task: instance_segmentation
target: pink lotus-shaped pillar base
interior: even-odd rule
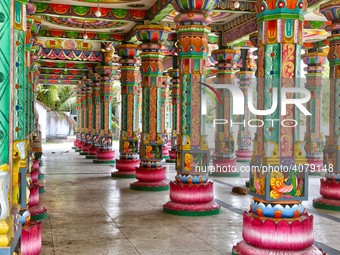
[[[89,149],[91,148],[91,144],[84,144],[82,147],[82,152],[85,153],[89,153]]]
[[[96,156],[97,154],[98,162],[99,160],[102,161],[112,161],[114,159],[115,155],[115,151],[111,150],[113,151],[106,151],[98,150]]]
[[[306,249],[313,245],[314,240],[313,229],[313,215],[309,215],[305,213],[300,217],[294,220],[283,220],[279,221],[274,219],[260,219],[256,217],[250,212],[243,212],[243,238],[248,244],[265,249],[267,249],[297,251]]]
[[[74,146],[77,147],[77,146],[79,142],[80,141],[76,140],[74,142]]]
[[[40,186],[35,184],[34,184],[30,186],[29,204],[29,207],[33,207],[39,204],[39,190]]]
[[[330,199],[336,199],[340,201],[340,182],[323,178],[321,179],[320,180],[320,194],[324,197]]]
[[[30,222],[28,226],[23,228],[22,230],[21,243],[21,249],[22,255],[36,255],[40,254],[42,246],[41,235],[41,222],[37,222],[34,220]]]
[[[136,170],[136,179],[138,179],[138,181],[131,184],[130,186],[147,187],[166,187],[170,185],[164,181],[166,178],[166,167],[158,168],[145,168],[137,167]]]
[[[329,207],[334,208],[330,210],[335,210],[340,211],[340,200],[333,199],[329,199],[321,196],[319,197],[314,199],[313,201],[314,207],[316,207],[315,204],[319,204],[321,205],[320,209],[321,208],[323,204],[324,208],[322,209],[331,209],[326,207]],[[338,207],[337,209],[334,207]]]
[[[137,167],[136,170],[136,179],[137,179],[141,182],[160,182],[166,179],[166,167],[158,168],[145,168]]]
[[[163,146],[163,156],[168,157],[169,155],[169,149],[166,145],[164,148]]]
[[[32,207],[29,208],[30,215],[33,216],[40,215],[47,212],[47,209],[39,205]]]
[[[90,147],[88,152],[90,153],[90,156],[95,157],[97,157],[97,151],[100,149],[97,147]]]
[[[37,170],[32,170],[30,174],[32,181],[32,183],[34,183],[38,181],[39,177],[38,174],[39,176],[39,171]]]
[[[253,151],[246,150],[248,151],[243,151],[240,150],[236,151],[237,162],[238,161],[249,161],[251,160],[252,152]]]
[[[295,251],[282,251],[270,249],[265,249],[259,248],[252,246],[246,242],[242,241],[233,247],[232,254],[235,255],[287,255],[326,255],[326,253],[322,252],[323,251],[317,248],[313,245],[303,250]]]
[[[182,185],[178,183],[174,182],[170,182],[170,197],[171,201],[168,202],[162,207],[169,210],[184,211],[203,211],[216,210],[222,207],[215,202],[214,203],[213,183],[211,182],[199,185]]]
[[[84,142],[79,141],[76,147],[81,150],[82,150],[82,148],[84,144]]]
[[[34,160],[33,163],[32,170],[39,170],[39,160]]]
[[[113,174],[118,175],[135,175],[136,171],[135,169],[139,166],[140,162],[139,160],[124,160],[118,159],[120,160],[116,160],[116,168],[118,171],[113,172]]]
[[[214,159],[213,162],[213,166],[214,166],[212,174],[217,174],[221,175],[225,174],[227,176],[231,174],[238,174],[239,172],[239,171],[236,167],[236,158],[235,158],[231,160],[225,159]]]
[[[181,203],[191,204],[194,203],[207,203],[213,201],[214,197],[213,183],[212,182],[208,182],[204,184],[197,184],[192,185],[186,184],[182,185],[176,182],[170,182],[170,197],[171,201]]]
[[[169,156],[171,160],[176,160],[176,151],[174,150],[170,150],[169,152]]]
[[[323,166],[324,168],[323,159],[318,160],[314,160],[308,159],[307,162],[310,174],[311,173],[318,173],[322,172]]]

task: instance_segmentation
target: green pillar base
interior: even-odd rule
[[[32,221],[33,220],[40,221],[48,217],[48,213],[46,211],[45,213],[37,215],[31,216]]]
[[[163,159],[170,159],[170,157],[168,156],[163,156]]]
[[[240,176],[240,173],[239,172],[235,173],[219,173],[213,172],[208,174],[211,176],[222,177],[236,177]]]
[[[176,163],[176,160],[173,160],[169,159],[164,162],[168,163]]]
[[[251,160],[236,160],[236,162],[251,162]]]
[[[170,188],[169,184],[168,186],[150,187],[144,186],[146,187],[138,186],[134,186],[131,184],[130,183],[130,188],[131,190],[146,191],[165,191],[170,189]]]
[[[319,176],[320,176],[321,173],[319,172],[309,172],[308,175]]]
[[[38,179],[41,180],[39,179],[44,179],[44,175],[42,174],[38,174]]]
[[[125,175],[121,174],[117,174],[114,172],[112,172],[111,175],[112,178],[135,178],[135,174],[129,174]]]
[[[100,164],[113,164],[117,162],[115,160],[109,161],[95,160],[93,160],[93,163]]]
[[[203,211],[185,211],[171,210],[163,207],[163,212],[166,213],[174,215],[185,216],[207,216],[219,214],[221,212],[221,208],[213,210]]]
[[[97,157],[96,156],[92,156],[88,155],[84,158],[89,159],[97,159]]]
[[[40,187],[42,188],[39,188],[39,193],[44,193],[45,191],[44,192],[44,187]]]
[[[72,147],[72,149],[77,149],[77,147]]]
[[[79,149],[76,149],[75,152],[81,152],[83,150]]]
[[[313,207],[321,209],[329,210],[334,211],[340,211],[340,206],[329,205],[318,203],[314,201],[313,202]]]
[[[88,153],[80,152],[79,155],[90,155],[90,153]]]

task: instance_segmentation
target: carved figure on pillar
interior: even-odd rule
[[[125,178],[135,178],[135,168],[138,167],[140,162],[138,152],[139,152],[138,145],[139,145],[137,117],[138,113],[137,107],[138,109],[139,75],[139,62],[138,58],[139,54],[138,45],[134,44],[122,44],[115,47],[121,59],[120,61],[121,65],[121,92],[122,96],[121,119],[120,157],[120,159],[116,161],[116,171],[111,174],[112,177]]]
[[[205,83],[207,71],[208,43],[208,36],[210,29],[209,25],[212,20],[210,12],[217,2],[216,0],[208,0],[201,2],[189,0],[174,0],[172,3],[175,9],[180,13],[175,19],[178,26],[177,30],[180,83],[180,104],[178,116],[179,116],[179,135],[176,153],[176,168],[177,174],[174,181],[170,182],[170,201],[163,205],[163,211],[171,214],[193,216],[218,214],[221,206],[214,202],[213,182],[208,181],[208,169],[210,158],[207,136],[201,133],[201,100],[202,96],[201,83]]]
[[[328,57],[330,69],[330,95],[329,102],[330,100],[329,132],[329,136],[326,136],[326,142],[323,153],[323,164],[327,166],[326,178],[319,179],[321,183],[320,190],[321,196],[313,200],[313,207],[331,210],[340,211],[340,155],[340,112],[339,108],[340,80],[340,0],[334,0],[320,5],[320,11],[332,24],[325,29],[331,34],[328,38],[330,48],[328,53]]]

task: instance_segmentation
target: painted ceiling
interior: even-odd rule
[[[88,70],[85,63],[92,65],[101,60],[101,41],[109,41],[119,44],[125,39],[134,41],[134,27],[139,24],[143,24],[145,20],[170,26],[175,34],[174,18],[178,15],[168,0],[33,0],[36,6],[36,12],[32,15],[41,20],[42,27],[37,37],[43,48],[41,52],[42,70],[46,70],[45,81],[49,81],[46,76],[53,71],[53,80],[59,79],[58,73],[61,69],[66,73],[67,67],[62,66],[64,62],[70,65],[77,61],[77,65],[70,69],[69,76],[62,76],[61,79],[68,80],[79,79],[80,70]],[[212,13],[213,21],[211,25],[212,33],[218,35],[219,31],[232,27],[245,17],[250,17],[254,15],[255,1],[240,1],[240,7],[235,9],[235,1],[220,0]],[[319,13],[318,7],[313,6],[305,16],[304,31],[304,41],[307,45],[317,41],[326,41],[328,35],[324,28],[329,24],[323,15]],[[240,48],[244,47],[248,48],[253,47],[246,36],[235,42],[234,47]],[[174,55],[174,42],[168,40],[166,54]],[[171,65],[171,57],[169,56],[164,61]],[[99,8],[100,16],[95,16]],[[85,33],[87,39],[83,40]],[[212,40],[211,43],[219,43]]]

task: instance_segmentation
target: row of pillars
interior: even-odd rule
[[[265,125],[257,128],[252,152],[250,147],[251,141],[250,133],[245,124],[238,132],[238,151],[234,154],[234,139],[229,124],[218,126],[215,136],[216,156],[214,164],[224,166],[235,166],[236,156],[245,161],[251,160],[250,194],[254,196],[249,212],[244,213],[243,241],[236,245],[233,249],[234,254],[265,254],[263,250],[288,251],[304,251],[304,254],[323,254],[313,244],[313,216],[306,213],[302,201],[308,200],[308,172],[291,170],[287,172],[275,170],[270,172],[264,171],[264,167],[275,166],[279,169],[283,167],[310,164],[319,170],[324,164],[333,171],[327,173],[327,180],[322,180],[321,193],[324,196],[314,200],[314,206],[329,209],[339,208],[338,185],[339,181],[338,138],[340,132],[337,107],[339,70],[339,50],[337,5],[333,2],[323,4],[320,9],[333,24],[330,28],[330,50],[328,56],[330,64],[331,91],[330,108],[330,135],[326,140],[324,161],[322,162],[323,139],[320,128],[321,124],[322,75],[326,54],[314,48],[302,56],[302,25],[307,8],[307,1],[291,1],[287,6],[282,2],[276,6],[263,2],[255,8],[259,26],[258,36],[251,38],[254,46],[258,47],[257,86],[257,109],[262,110],[269,109],[274,95],[273,88],[279,92],[284,88],[294,88],[298,86],[301,57],[307,65],[307,80],[306,87],[311,93],[312,97],[306,108],[313,114],[307,117],[307,129],[305,141],[300,141],[299,128],[281,125],[281,121],[298,120],[299,113],[292,107],[287,107],[287,114],[281,117],[278,109],[269,115],[256,117]],[[180,14],[175,18],[177,24],[178,56],[178,67],[169,71],[172,82],[172,100],[173,116],[172,147],[170,155],[176,155],[176,178],[169,184],[164,181],[166,177],[166,169],[163,164],[164,151],[163,142],[164,131],[162,104],[163,64],[163,43],[170,33],[170,29],[164,26],[148,24],[137,26],[136,31],[137,39],[142,42],[140,49],[142,85],[142,131],[139,145],[138,140],[136,119],[138,90],[138,73],[137,46],[124,44],[116,47],[121,59],[121,77],[123,102],[122,113],[122,135],[120,145],[120,158],[117,162],[117,171],[112,175],[116,177],[131,177],[135,169],[137,182],[131,183],[130,188],[135,190],[154,191],[170,189],[170,201],[163,206],[164,212],[179,215],[212,215],[220,212],[220,205],[213,201],[213,182],[209,180],[207,172],[197,171],[197,165],[201,169],[208,169],[210,158],[207,137],[201,129],[202,111],[201,102],[202,98],[201,83],[206,83],[209,23],[213,20],[209,14],[217,1],[209,0],[198,3],[189,0],[182,2],[174,0],[172,4]],[[227,47],[221,47],[212,53],[218,64],[216,84],[225,84],[234,85],[233,78],[238,77],[240,87],[245,96],[244,114],[240,122],[247,122],[249,115],[247,88],[251,85],[249,81],[253,76],[253,66],[246,52],[240,52]],[[217,118],[231,120],[233,103],[230,93],[224,89],[217,89],[221,102],[217,108]],[[235,74],[233,70],[233,62],[241,55],[243,62],[242,68]],[[269,118],[282,120],[277,122],[269,122]],[[291,93],[288,98],[295,98]],[[289,13],[286,17],[281,13]],[[125,150],[133,148],[133,152]],[[279,105],[282,100],[278,97]]]

